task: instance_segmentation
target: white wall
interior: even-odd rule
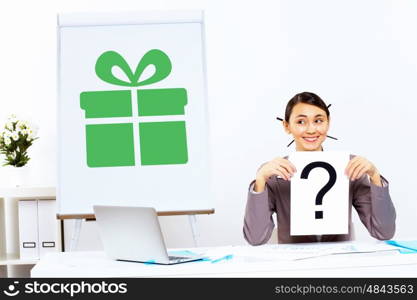
[[[283,115],[286,102],[298,91],[310,91],[318,93],[327,103],[331,103],[332,127],[329,134],[338,137],[339,141],[328,140],[324,149],[347,149],[372,161],[390,182],[391,195],[397,210],[397,238],[416,238],[417,203],[413,185],[416,178],[414,170],[417,166],[415,132],[416,93],[414,89],[417,77],[417,1],[381,1],[377,0],[357,1],[305,0],[269,1],[173,0],[65,1],[5,1],[0,9],[1,48],[0,95],[0,121],[11,113],[20,113],[33,119],[40,126],[40,138],[31,149],[32,183],[39,185],[55,185],[56,181],[56,16],[58,12],[81,11],[114,11],[150,9],[176,9],[201,8],[206,10],[207,53],[211,142],[215,193],[215,215],[198,217],[202,245],[244,244],[242,225],[248,183],[254,176],[259,164],[276,156],[284,156],[288,150],[285,146],[290,140],[274,117]],[[160,218],[169,248],[193,246],[187,216]],[[101,247],[94,222],[84,223],[78,249],[97,249]],[[357,239],[369,239],[368,235],[355,216]],[[72,220],[66,223],[67,245],[71,231]]]

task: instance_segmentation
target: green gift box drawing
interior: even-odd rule
[[[155,122],[141,121],[136,124],[132,122],[97,124],[86,124],[86,140],[87,164],[90,167],[102,167],[135,166],[135,147],[140,147],[140,153],[141,165],[186,164],[188,159],[187,143],[185,121],[159,121]],[[80,106],[85,111],[85,119],[133,117],[132,105],[137,105],[139,117],[184,115],[184,108],[187,103],[187,91],[183,88],[165,88],[158,89],[119,90],[103,91],[88,91],[80,93]],[[169,57],[161,50],[153,49],[146,53],[140,61],[134,73],[121,55],[114,51],[107,51],[98,58],[95,67],[96,75],[104,81],[111,84],[128,87],[138,87],[161,81],[170,74],[172,66]],[[154,65],[155,70],[152,76],[143,81],[139,80],[142,73],[150,65]],[[129,81],[122,80],[114,76],[111,70],[115,67],[119,67],[125,74]],[[138,126],[139,137],[135,139],[133,126]],[[133,92],[137,94],[137,103],[132,103]]]

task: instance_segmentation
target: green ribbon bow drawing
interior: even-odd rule
[[[108,83],[123,86],[137,87],[155,83],[164,79],[170,74],[172,67],[169,57],[161,50],[153,49],[146,53],[139,62],[134,73],[132,71],[124,58],[118,53],[114,51],[108,51],[102,54],[97,60],[95,68],[96,73],[99,78]],[[155,71],[153,75],[144,81],[139,81],[140,78],[145,69],[150,65],[154,65]],[[113,75],[112,70],[114,67],[118,67],[122,70],[129,80],[128,82],[118,78]]]

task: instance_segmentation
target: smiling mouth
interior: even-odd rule
[[[315,136],[317,137],[303,137],[303,140],[310,143],[316,142],[319,138],[319,136]]]

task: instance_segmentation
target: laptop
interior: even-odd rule
[[[93,207],[99,230],[99,234],[103,244],[106,254],[113,259],[123,261],[162,264],[167,265],[183,263],[202,259],[202,256],[169,256],[167,250],[160,227],[157,214],[154,208],[148,207],[107,206],[101,205],[94,205]]]

